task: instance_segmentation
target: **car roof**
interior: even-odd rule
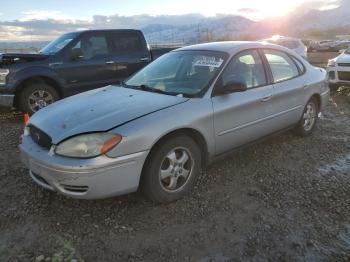
[[[273,44],[264,42],[248,41],[225,41],[221,42],[215,42],[199,44],[188,46],[181,48],[180,48],[175,51],[193,51],[197,50],[208,51],[225,52],[231,54],[236,53],[242,50],[248,49],[261,48],[270,48],[279,50],[284,51],[290,51],[289,49]]]

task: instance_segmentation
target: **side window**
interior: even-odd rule
[[[112,44],[114,53],[117,54],[123,55],[132,53],[136,53],[144,50],[143,42],[140,38],[138,34],[132,33],[113,33],[111,37]]]
[[[279,82],[293,78],[299,75],[299,72],[297,66],[287,54],[283,52],[275,50],[264,50],[265,55],[270,66],[274,80],[274,82]]]
[[[97,56],[106,55],[108,54],[108,47],[107,43],[106,38],[105,36],[83,36],[81,40],[71,49],[75,51],[78,50],[81,54],[81,59],[86,60],[88,60],[97,57]]]
[[[305,73],[305,67],[302,63],[302,62],[297,59],[293,57],[293,59],[297,65],[301,73],[301,74]]]
[[[248,50],[250,51],[245,51],[239,54],[235,57],[233,59],[226,68],[222,76],[223,84],[225,85],[230,81],[241,82],[247,85],[247,88],[251,88],[267,84],[265,72],[263,64],[259,54],[256,50]]]

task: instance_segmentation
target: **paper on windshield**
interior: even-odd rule
[[[203,58],[202,58],[198,60],[194,63],[194,66],[203,66],[219,68],[221,65],[223,61],[221,58],[219,61],[215,61],[215,58],[211,59],[209,58],[211,57],[205,57]]]

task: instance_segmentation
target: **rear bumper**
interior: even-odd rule
[[[8,107],[12,107],[13,105],[15,95],[9,94],[1,94],[0,92],[0,106]]]
[[[39,185],[45,188],[73,198],[88,199],[94,199],[105,198],[128,193],[134,192],[138,189],[140,177],[144,162],[148,154],[148,151],[136,153],[115,158],[104,156],[91,159],[77,159],[62,157],[55,155],[50,155],[47,150],[43,149],[34,143],[30,137],[25,136],[20,147],[22,161],[29,170],[29,174],[34,181]]]

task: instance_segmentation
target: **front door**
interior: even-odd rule
[[[227,94],[217,94],[212,97],[213,108],[214,112],[214,125],[216,144],[216,154],[223,153],[248,142],[253,141],[270,133],[270,117],[273,113],[273,109],[270,102],[273,97],[274,90],[272,85],[268,84],[266,71],[260,55],[257,50],[247,50],[236,55],[227,66],[218,82],[219,85],[224,85],[230,81],[244,83],[247,87],[246,91]]]
[[[79,40],[66,52],[66,61],[61,65],[56,65],[54,69],[60,74],[65,81],[66,93],[70,95],[110,84],[112,81],[108,73],[111,66],[108,62],[110,58],[110,50],[105,33],[96,33],[88,34],[83,34]]]

